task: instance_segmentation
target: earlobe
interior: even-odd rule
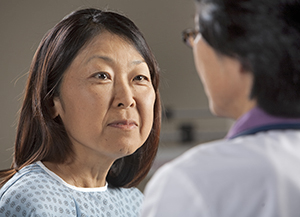
[[[249,61],[240,57],[236,57],[236,58],[240,65],[240,72],[244,73],[248,73],[250,72],[251,74],[251,65]]]

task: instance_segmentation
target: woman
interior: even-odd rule
[[[92,9],[83,9],[70,14],[49,31],[43,39],[34,57],[30,71],[16,137],[14,160],[11,168],[1,172],[0,213],[9,216],[17,215],[30,216],[137,216],[142,200],[142,194],[135,187],[148,173],[157,150],[160,127],[160,102],[158,89],[159,77],[159,68],[152,53],[141,33],[132,21],[119,14]]]
[[[200,216],[213,217],[290,217],[299,216],[300,186],[300,118],[300,4],[300,0],[196,0],[195,30],[183,32],[185,41],[193,50],[195,65],[209,101],[210,110],[216,115],[236,120],[225,139],[204,144],[194,148],[162,168],[156,174],[146,187],[144,205],[142,217],[162,217],[166,216],[179,217],[183,216],[196,217]]]

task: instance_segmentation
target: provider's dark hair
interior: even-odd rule
[[[241,62],[244,68],[252,72],[254,76],[254,81],[250,97],[257,100],[258,106],[270,114],[277,116],[296,117],[300,117],[300,15],[300,0],[196,0],[197,12],[199,16],[199,28],[200,32],[209,45],[215,49],[218,53],[236,58]]]
[[[154,107],[154,120],[151,132],[145,143],[133,154],[122,158],[115,161],[106,177],[110,187],[129,187],[136,186],[147,174],[155,157],[158,148],[161,118],[160,116],[161,110],[160,98],[158,89],[159,83],[159,69],[155,58],[145,40],[142,34],[133,22],[124,16],[117,13],[95,9],[82,9],[74,12],[67,16],[45,35],[40,44],[33,59],[29,74],[24,101],[20,113],[15,144],[15,149],[13,162],[11,168],[0,172],[0,187],[4,185],[16,172],[25,166],[38,161],[44,160],[57,163],[61,163],[73,156],[73,148],[60,117],[53,119],[52,115],[53,101],[53,97],[58,96],[60,89],[60,84],[65,72],[81,49],[96,36],[105,31],[108,31],[123,38],[133,45],[144,59],[149,68],[153,85],[156,95],[156,99]]]

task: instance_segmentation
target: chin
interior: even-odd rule
[[[215,116],[220,116],[218,111],[219,110],[215,108],[215,106],[210,103],[209,105],[209,109],[211,113]]]
[[[221,117],[228,117],[228,115],[226,115],[225,109],[222,109],[213,105],[209,104],[211,105],[209,107],[211,112],[214,116]]]
[[[134,147],[131,145],[127,145],[129,146],[124,146],[120,148],[116,154],[118,155],[118,158],[120,158],[128,156],[133,154],[139,147]]]

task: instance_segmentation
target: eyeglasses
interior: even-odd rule
[[[200,33],[199,30],[193,29],[187,29],[182,32],[182,39],[185,44],[189,47],[192,48],[194,44],[194,41],[197,35]]]

